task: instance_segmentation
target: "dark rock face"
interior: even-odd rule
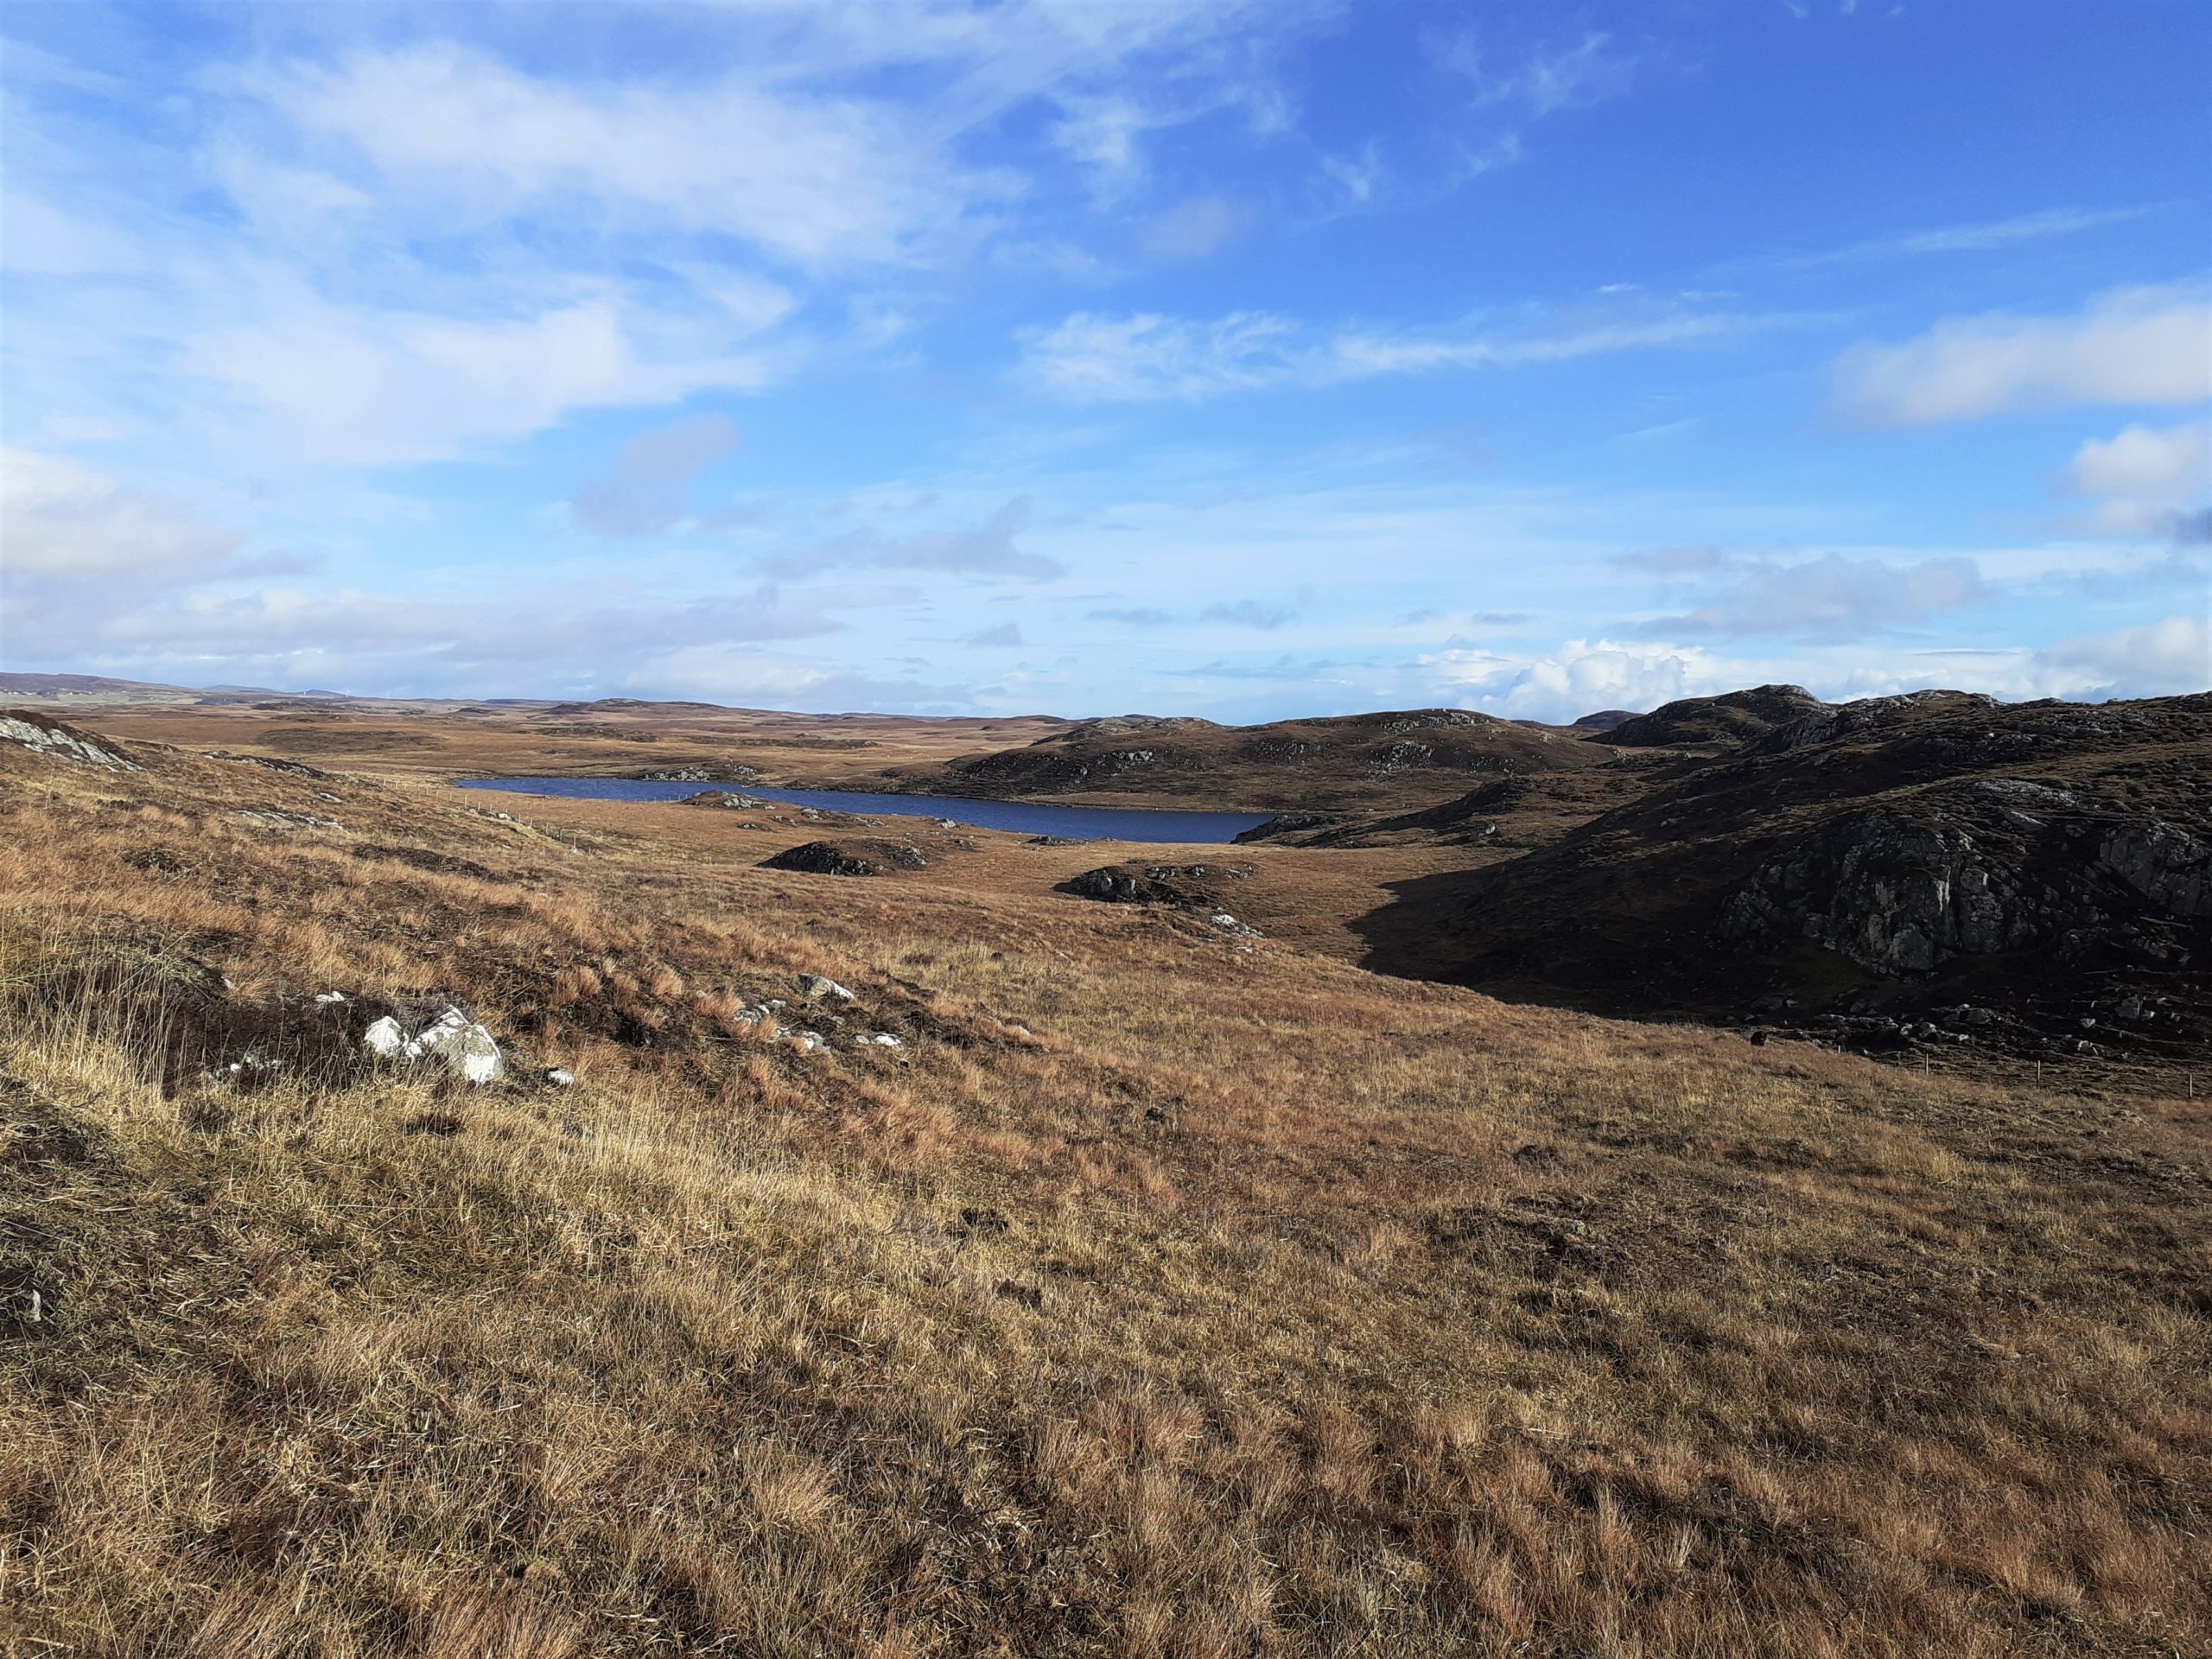
[[[1571,729],[1596,732],[1608,732],[1638,716],[1635,710],[1607,709],[1594,712],[1578,718],[1571,723]]]
[[[1831,707],[1799,685],[1773,684],[1713,696],[1678,700],[1645,715],[1626,718],[1591,739],[1619,746],[1672,747],[1741,743],[1783,726],[1830,712]]]
[[[762,861],[761,868],[837,876],[879,876],[896,869],[918,870],[926,868],[927,860],[918,849],[905,843],[868,840],[841,842],[817,841],[793,847]]]
[[[2018,950],[2055,932],[2069,918],[2094,924],[2101,910],[2088,893],[2069,893],[2025,875],[2022,846],[1978,839],[1962,823],[1943,820],[1917,823],[1884,811],[1847,817],[1770,864],[1724,902],[1713,932],[1724,944],[1751,949],[1772,949],[1800,938],[1884,974],[1926,974],[1950,957]]]

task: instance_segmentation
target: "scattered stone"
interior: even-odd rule
[[[343,826],[336,820],[308,815],[290,813],[270,809],[242,809],[238,815],[251,822],[276,828],[339,830]]]
[[[394,1058],[401,1054],[407,1045],[407,1039],[397,1020],[391,1016],[385,1016],[373,1022],[363,1034],[363,1045],[381,1058]]]
[[[900,1039],[890,1033],[878,1033],[872,1035],[861,1036],[855,1039],[861,1046],[872,1046],[892,1049],[899,1049],[904,1046]]]
[[[556,1066],[546,1069],[542,1074],[543,1081],[551,1085],[566,1088],[574,1084],[575,1077],[572,1071],[565,1067]]]
[[[820,974],[807,972],[798,975],[798,988],[809,1001],[819,1001],[825,997],[842,1001],[855,1001],[854,993],[833,979]]]
[[[343,994],[334,991],[329,991],[315,995],[314,1000],[316,1004],[325,1006],[344,1004],[348,1000]]]

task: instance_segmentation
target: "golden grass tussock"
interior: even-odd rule
[[[266,830],[232,809],[294,805],[289,780],[155,750],[128,779],[9,760],[0,820],[0,1650],[184,1655],[1354,1655],[1885,1656],[2202,1652],[2212,1640],[2212,1357],[2202,1105],[1914,1076],[1827,1052],[1509,1006],[1036,893],[783,878],[651,817],[582,830],[502,823],[396,776],[334,780],[343,830]],[[361,1020],[451,1001],[491,1027],[511,1069],[483,1089],[359,1049]],[[835,976],[855,1001],[808,1002],[799,972]]]

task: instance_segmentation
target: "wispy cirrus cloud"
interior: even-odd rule
[[[1016,378],[1054,397],[1074,402],[1128,402],[1205,397],[1283,386],[1316,387],[1387,376],[1508,368],[1639,349],[1713,345],[1751,333],[1789,325],[1796,318],[1683,308],[1662,308],[1514,332],[1478,322],[1427,330],[1345,325],[1319,332],[1282,315],[1246,311],[1210,320],[1147,314],[1076,313],[1057,325],[1023,331]]]
[[[1432,33],[1428,39],[1431,57],[1440,66],[1466,78],[1479,105],[1519,106],[1536,117],[1590,105],[1626,92],[1638,67],[1639,55],[1606,30],[1584,30],[1569,41],[1542,41],[1516,49],[1489,37],[1478,27],[1451,33]]]
[[[2139,205],[2102,208],[2059,207],[1999,219],[1968,221],[1879,236],[1815,252],[1779,257],[1769,262],[1775,269],[1801,270],[1881,260],[2001,251],[2097,229],[2140,218],[2154,210]]]
[[[1896,345],[1861,345],[1846,353],[1835,364],[1839,404],[1848,418],[1870,426],[1910,426],[1970,420],[2018,410],[2083,404],[2186,404],[2212,397],[2212,297],[2198,284],[2129,288],[2104,294],[2071,316],[2027,316],[2003,314],[1941,321],[1922,336]]]

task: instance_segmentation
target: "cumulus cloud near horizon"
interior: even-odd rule
[[[1972,559],[1948,556],[1904,564],[1831,554],[1796,563],[1759,562],[1749,564],[1734,582],[1692,610],[1639,624],[1638,632],[1658,638],[1727,639],[1771,636],[1812,641],[1852,640],[1923,624],[1935,615],[1988,601],[1993,595]]]

